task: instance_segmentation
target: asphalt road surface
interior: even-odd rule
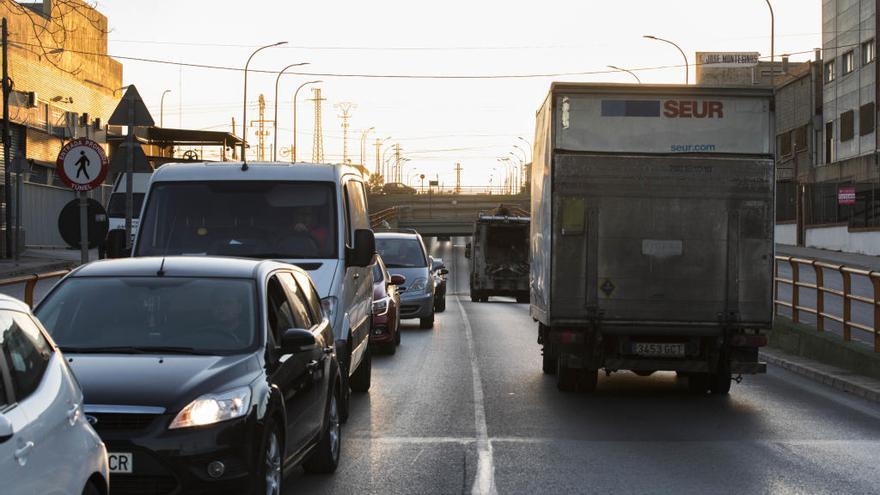
[[[463,238],[431,243],[433,255],[444,258],[450,270],[447,311],[439,315],[434,330],[419,330],[415,321],[406,323],[400,348],[395,356],[376,356],[373,361],[373,385],[369,393],[353,395],[351,419],[343,428],[342,459],[337,473],[327,476],[308,475],[296,468],[286,480],[286,493],[380,494],[521,493],[637,493],[714,494],[877,493],[880,485],[880,407],[778,369],[733,385],[730,397],[692,397],[671,372],[643,378],[624,372],[600,378],[597,392],[591,396],[559,393],[551,376],[542,374],[535,324],[528,315],[528,305],[497,297],[487,304],[469,302]],[[38,299],[52,283],[48,283],[38,286]]]
[[[589,396],[558,393],[553,377],[541,373],[535,323],[529,317],[528,306],[500,298],[484,304],[469,302],[464,239],[453,239],[452,243],[432,242],[432,253],[444,259],[450,269],[448,310],[439,316],[434,330],[418,330],[414,323],[406,325],[397,355],[374,357],[373,386],[368,394],[354,396],[351,418],[343,430],[343,453],[338,472],[331,476],[304,475],[299,469],[287,480],[287,493],[674,493],[678,494],[733,493],[877,493],[880,480],[876,462],[880,455],[880,408],[779,369],[734,385],[730,397],[693,397],[671,372],[643,378],[625,372],[600,378],[597,394]]]

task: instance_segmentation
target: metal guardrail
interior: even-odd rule
[[[370,219],[371,227],[374,228],[380,227],[383,221],[386,222],[395,218],[399,217],[400,213],[400,206],[396,206],[382,210],[381,210],[370,215]]]
[[[776,256],[774,270],[774,310],[777,315],[780,306],[791,309],[791,317],[794,322],[799,322],[801,311],[816,316],[816,326],[818,331],[825,331],[825,320],[831,320],[843,325],[843,340],[848,341],[852,340],[852,328],[873,334],[874,352],[880,352],[880,272],[865,270],[813,260],[784,256]],[[873,307],[873,326],[861,324],[852,320],[852,301],[863,303]],[[873,299],[852,293],[852,275],[867,277],[873,286]],[[827,312],[825,306],[826,293],[840,297],[842,301],[842,316]],[[837,271],[842,279],[842,290],[825,286],[825,270]],[[800,292],[802,288],[816,290],[816,307],[801,305]],[[815,283],[804,282],[799,275],[802,266],[812,267],[815,275]],[[792,286],[791,302],[779,300],[779,284]],[[779,276],[779,262],[788,262],[791,268],[791,278],[783,278]]]
[[[33,307],[34,301],[34,289],[39,281],[48,279],[64,277],[71,270],[59,270],[47,273],[26,275],[0,280],[0,286],[9,286],[25,284],[25,290],[24,301],[29,307]]]

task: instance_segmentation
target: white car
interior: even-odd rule
[[[104,444],[85,418],[82,407],[83,394],[64,358],[25,303],[0,294],[0,412],[0,492],[20,495],[66,495],[73,494],[104,495],[108,493],[108,460]]]

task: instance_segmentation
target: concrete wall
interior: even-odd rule
[[[836,226],[808,228],[805,233],[805,245],[809,247],[870,255],[880,255],[880,232],[850,232],[846,225]]]
[[[775,227],[775,242],[778,244],[791,245],[793,246],[797,244],[796,239],[796,224],[792,223],[787,224],[777,224]]]

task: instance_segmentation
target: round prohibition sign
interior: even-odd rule
[[[106,177],[109,167],[109,161],[102,147],[95,141],[84,138],[79,138],[70,141],[63,146],[56,161],[56,171],[62,181],[75,191],[89,191],[101,185]]]

